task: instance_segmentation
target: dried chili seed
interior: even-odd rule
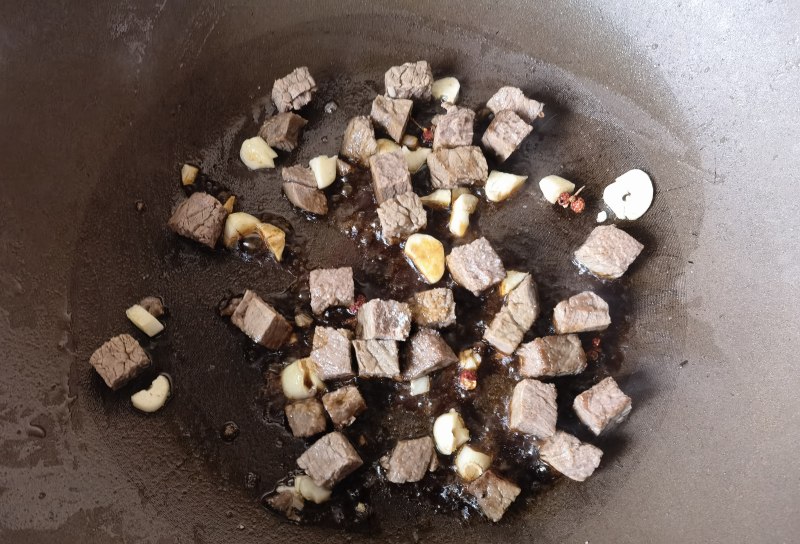
[[[583,212],[585,208],[585,202],[582,197],[578,197],[570,204],[570,208],[574,213],[579,214]]]
[[[460,387],[465,390],[474,390],[477,386],[477,374],[475,370],[463,370],[459,373],[458,382]]]
[[[571,196],[568,192],[564,192],[559,195],[557,203],[561,206],[565,208],[569,207],[571,202]]]
[[[353,315],[357,314],[360,308],[366,301],[365,295],[359,294],[355,299],[354,303],[348,307],[348,312]]]
[[[599,337],[594,337],[591,342],[593,347],[599,347],[601,344],[601,338]]]
[[[433,141],[434,133],[433,128],[423,128],[422,133],[422,137],[423,143],[430,145]]]

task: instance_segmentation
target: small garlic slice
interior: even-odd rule
[[[499,285],[499,294],[504,297],[506,296],[523,281],[528,274],[525,272],[508,270],[506,276]]]
[[[285,248],[285,232],[279,228],[269,223],[259,223],[257,226],[257,231],[270,251],[274,255],[276,262],[281,262],[282,258],[282,254]]]
[[[434,81],[432,85],[432,94],[435,99],[455,104],[458,98],[460,87],[460,82],[454,77],[446,77]]]
[[[437,209],[445,209],[449,207],[451,203],[451,191],[448,189],[439,189],[434,191],[430,194],[422,197],[420,199],[424,206]]]
[[[153,380],[148,388],[134,393],[131,397],[131,402],[134,407],[142,412],[151,413],[155,412],[162,408],[170,396],[171,390],[171,382],[168,376],[162,373]]]
[[[152,337],[158,334],[164,330],[164,325],[145,308],[139,304],[135,304],[126,310],[126,315],[131,322],[139,329],[150,337]]]
[[[445,256],[443,244],[435,238],[426,234],[415,233],[408,238],[405,243],[404,252],[408,257],[426,281],[431,284],[437,283],[443,277],[445,270]]]
[[[306,358],[295,361],[284,368],[281,373],[281,384],[285,397],[290,400],[301,400],[310,398],[315,396],[317,392],[323,391],[326,389],[324,384],[317,375],[313,362],[310,358]]]
[[[294,484],[295,490],[306,500],[319,504],[323,503],[330,499],[331,494],[331,490],[317,485],[314,482],[308,475],[300,475],[295,477]]]
[[[402,150],[410,173],[414,174],[419,171],[422,167],[426,165],[428,157],[432,151],[430,148],[424,147],[420,147],[413,151],[409,150],[409,147],[403,146]]]
[[[459,367],[463,370],[477,370],[482,361],[482,357],[478,352],[471,348],[463,350],[459,354]]]
[[[309,161],[309,166],[314,174],[318,189],[323,189],[328,187],[335,181],[337,172],[337,156],[326,156],[322,155],[314,158]]]
[[[612,183],[606,187],[603,193],[603,200],[619,219],[635,220],[641,217],[649,208],[652,203],[654,190],[650,177],[640,169],[633,169],[620,176]]]
[[[465,425],[463,420],[460,415],[454,408],[448,412],[441,415],[435,420],[433,428],[433,435],[436,447],[439,452],[445,455],[450,455],[469,440],[469,432]]]
[[[242,145],[240,151],[240,158],[245,165],[251,170],[267,168],[274,168],[274,159],[278,155],[266,142],[263,138],[258,136],[245,140]]]
[[[240,238],[255,231],[260,223],[259,219],[251,215],[244,212],[236,212],[228,215],[224,226],[223,235],[223,242],[226,247],[230,248],[234,247]]]
[[[195,181],[199,173],[199,168],[195,166],[188,164],[184,164],[181,169],[181,177],[182,185],[186,186],[194,184]]]
[[[453,201],[448,227],[451,233],[458,237],[464,236],[469,226],[469,217],[477,208],[478,198],[470,194],[463,194]]]
[[[521,188],[524,183],[527,179],[527,176],[522,176],[496,171],[491,171],[488,177],[485,186],[485,193],[488,200],[495,202],[499,202],[508,198]]]
[[[416,396],[430,392],[430,381],[431,381],[429,376],[423,376],[421,377],[410,381],[410,393],[412,396]]]
[[[456,470],[463,480],[467,482],[473,481],[482,475],[489,467],[491,463],[491,457],[474,449],[468,445],[461,448],[456,456],[455,461]]]
[[[376,154],[389,153],[402,149],[400,148],[402,147],[392,140],[383,138],[377,140],[377,150]]]
[[[553,175],[548,175],[539,182],[539,186],[546,200],[552,204],[556,203],[560,195],[565,192],[572,194],[575,189],[575,184],[559,176]]]

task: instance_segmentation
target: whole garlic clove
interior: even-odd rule
[[[460,415],[456,410],[452,409],[448,412],[441,415],[435,420],[433,428],[433,435],[435,444],[438,451],[445,455],[450,455],[469,440],[469,432],[465,425],[463,420]]]
[[[134,407],[142,412],[151,413],[155,412],[162,408],[170,396],[171,390],[171,383],[170,379],[167,375],[162,373],[153,380],[147,389],[141,390],[131,396],[131,402]]]
[[[278,155],[266,142],[263,138],[257,136],[244,141],[240,150],[240,158],[245,165],[251,170],[270,168],[274,168],[274,159]]]
[[[619,219],[635,220],[639,218],[648,210],[652,203],[654,190],[650,177],[640,169],[633,169],[620,176],[612,183],[606,187],[603,193],[603,200]]]
[[[223,244],[228,248],[233,248],[239,240],[241,238],[257,230],[258,226],[261,222],[258,218],[244,212],[236,212],[228,215],[224,226],[223,235]]]
[[[445,209],[449,207],[451,203],[451,191],[448,189],[438,189],[427,195],[419,198],[424,206],[436,209]]]
[[[434,99],[453,104],[457,101],[460,89],[460,81],[454,77],[446,77],[434,81],[431,89]]]
[[[314,174],[318,189],[323,189],[328,187],[335,181],[337,173],[337,161],[338,157],[334,156],[319,156],[309,160],[309,166]]]
[[[152,337],[158,334],[164,330],[164,325],[145,308],[139,304],[135,304],[126,310],[126,315],[131,322],[139,329],[150,337]]]
[[[376,154],[389,153],[396,151],[401,149],[401,146],[392,140],[383,138],[377,140],[377,150]]]
[[[529,273],[517,271],[507,271],[506,276],[501,282],[499,286],[499,293],[502,297],[506,296],[512,291],[524,280]]]
[[[453,201],[448,227],[451,233],[458,237],[464,236],[469,226],[469,217],[477,208],[478,198],[470,194],[463,194]]]
[[[195,181],[199,173],[199,168],[195,166],[188,164],[184,164],[181,169],[181,177],[182,185],[186,186],[194,184]]]
[[[290,400],[302,400],[314,397],[317,393],[326,389],[324,384],[317,375],[313,362],[310,358],[306,358],[295,361],[284,368],[281,373],[281,383],[283,392],[285,397]]]
[[[313,481],[308,475],[299,475],[295,477],[294,485],[295,490],[305,499],[315,503],[316,504],[321,504],[330,499],[331,494],[331,490],[317,485]]]
[[[572,194],[575,189],[575,184],[559,176],[553,175],[548,175],[539,182],[539,186],[546,200],[552,204],[556,203],[560,195],[565,192]]]
[[[485,186],[485,193],[488,200],[495,202],[499,202],[507,199],[520,189],[527,179],[527,176],[522,176],[496,171],[492,171],[488,177]]]
[[[277,262],[281,262],[282,258],[282,254],[285,248],[285,232],[279,228],[269,223],[259,223],[257,226],[257,231],[270,251],[274,256]]]
[[[426,281],[431,284],[437,283],[443,277],[445,270],[445,256],[443,244],[435,238],[426,234],[415,233],[408,238],[405,243],[404,252]]]
[[[430,148],[424,147],[420,147],[413,151],[409,150],[405,145],[402,149],[410,174],[414,174],[420,170],[424,166],[426,166],[428,157],[432,151]]]
[[[491,457],[474,449],[468,445],[464,445],[458,453],[455,459],[456,470],[459,475],[466,483],[474,480],[481,476],[489,467],[491,463]]]
[[[423,376],[421,377],[410,381],[410,393],[412,396],[416,396],[430,392],[430,385],[431,381],[429,376]]]

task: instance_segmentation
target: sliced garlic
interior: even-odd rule
[[[317,375],[314,365],[310,358],[306,358],[295,361],[284,368],[281,373],[281,383],[284,395],[288,400],[301,400],[313,397],[319,392],[326,389],[324,384]]]
[[[601,211],[597,214],[596,221],[597,223],[601,223],[606,221],[608,217],[608,215],[606,211]]]
[[[463,194],[453,201],[448,227],[451,233],[458,237],[464,236],[469,226],[469,217],[477,208],[478,198],[470,194]]]
[[[269,146],[263,138],[258,136],[245,140],[242,145],[240,151],[240,158],[245,165],[251,170],[267,168],[274,168],[274,159],[278,154]]]
[[[282,259],[282,254],[285,248],[285,232],[279,228],[269,223],[259,223],[257,226],[257,231],[275,258],[279,263]]]
[[[410,381],[410,393],[412,396],[416,396],[430,392],[430,381],[431,381],[429,376],[424,376]]]
[[[392,140],[383,138],[377,140],[377,154],[390,153],[401,149],[402,147]]]
[[[236,198],[233,194],[224,202],[223,206],[228,213],[229,214],[233,213]]]
[[[240,238],[255,231],[261,222],[258,218],[244,212],[236,212],[228,215],[224,226],[223,235],[223,242],[226,247],[230,248],[234,247]]]
[[[419,144],[419,139],[415,136],[407,134],[402,137],[401,142],[402,146],[407,148],[410,150],[416,150]]]
[[[465,187],[456,187],[451,190],[451,200],[453,204],[461,195],[471,194],[469,188]]]
[[[181,179],[183,186],[193,185],[199,173],[199,168],[188,164],[184,164],[181,169]]]
[[[560,195],[565,192],[572,194],[575,189],[575,184],[559,176],[553,175],[548,175],[539,182],[539,186],[546,200],[552,204],[556,203]]]
[[[433,435],[437,450],[444,455],[450,455],[455,451],[463,444],[469,440],[469,432],[465,425],[463,420],[458,412],[452,409],[448,412],[441,415],[435,420],[433,428]]]
[[[463,370],[477,370],[482,361],[481,355],[472,348],[463,350],[459,354],[459,367]]]
[[[422,197],[420,199],[424,206],[437,209],[444,209],[449,207],[451,203],[451,191],[448,189],[439,189],[434,191],[430,194]]]
[[[152,413],[157,411],[162,408],[170,396],[171,388],[171,383],[169,377],[165,374],[159,374],[151,383],[147,389],[141,390],[131,396],[131,403],[137,409],[143,412]]]
[[[488,177],[485,186],[485,191],[487,199],[494,202],[502,201],[513,195],[524,183],[527,180],[527,176],[522,176],[496,171],[491,171]]]
[[[425,147],[420,147],[413,151],[409,150],[405,145],[402,149],[410,174],[414,174],[419,171],[422,167],[426,165],[428,156],[433,151],[429,148]]]
[[[318,189],[323,189],[331,185],[335,180],[337,173],[337,156],[332,156],[328,157],[323,155],[314,158],[309,161],[309,166],[314,174]]]
[[[460,87],[460,82],[454,77],[446,77],[434,81],[432,85],[432,94],[435,99],[455,104],[458,98]]]
[[[474,480],[481,476],[489,467],[491,463],[491,457],[474,449],[468,445],[460,449],[455,459],[455,465],[458,473],[464,481],[469,482]]]
[[[603,193],[603,200],[619,219],[635,220],[639,218],[649,209],[653,199],[653,186],[650,177],[640,169],[633,169],[620,176],[612,183],[606,187]]]
[[[126,315],[131,322],[139,329],[150,337],[152,337],[158,334],[164,330],[164,325],[157,319],[145,308],[139,304],[135,304],[126,310]]]
[[[508,270],[506,276],[499,286],[499,295],[505,297],[512,291],[523,281],[528,274],[526,272],[516,271],[512,271]]]
[[[306,500],[319,504],[323,503],[330,499],[331,491],[332,490],[316,485],[310,476],[304,475],[295,476],[294,485],[295,490]]]
[[[417,233],[410,236],[405,242],[404,252],[427,282],[431,284],[438,282],[444,274],[445,268],[445,256],[443,244],[438,240],[430,235]]]

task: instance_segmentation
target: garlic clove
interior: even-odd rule
[[[152,337],[158,334],[164,330],[165,326],[145,308],[139,304],[135,304],[126,310],[126,315],[131,322],[139,329],[150,337]]]
[[[478,198],[470,194],[463,194],[455,199],[452,206],[448,227],[451,233],[458,237],[464,236],[469,226],[469,217],[477,208]]]
[[[558,201],[558,197],[565,192],[572,194],[575,189],[575,184],[559,176],[553,175],[548,175],[539,182],[539,186],[545,199],[552,204],[554,204]]]
[[[506,276],[499,286],[499,295],[505,297],[512,291],[524,280],[528,273],[519,271],[507,271]]]
[[[433,435],[435,444],[438,451],[445,455],[450,455],[455,451],[463,444],[469,440],[469,432],[465,425],[463,420],[458,412],[452,409],[448,412],[441,415],[435,420],[433,428]]]
[[[401,146],[392,140],[383,138],[377,140],[377,150],[376,154],[389,153],[396,151],[401,149]]]
[[[405,243],[404,252],[427,282],[431,284],[438,282],[443,277],[445,270],[445,256],[443,244],[435,238],[426,234],[415,233],[408,238]]]
[[[304,475],[295,476],[294,485],[295,490],[306,500],[319,504],[323,503],[330,499],[331,494],[331,490],[317,485],[313,481],[310,476]]]
[[[285,248],[285,232],[279,228],[269,223],[259,223],[257,226],[257,231],[275,258],[277,262],[281,262],[282,258],[282,254]]]
[[[420,147],[413,151],[409,150],[405,145],[402,149],[410,174],[414,174],[427,164],[427,159],[432,151],[430,148],[424,147]]]
[[[337,156],[319,156],[309,160],[309,166],[314,174],[318,189],[324,189],[331,185],[335,180],[337,173]]]
[[[464,481],[469,482],[474,480],[481,476],[489,467],[491,463],[491,457],[474,449],[468,445],[464,445],[459,451],[455,459],[455,464],[456,470],[459,475]]]
[[[255,231],[261,222],[258,218],[244,212],[236,212],[228,215],[224,226],[223,235],[223,242],[226,247],[233,248],[240,238]]]
[[[452,203],[455,203],[458,198],[462,195],[471,194],[470,189],[466,187],[456,187],[451,190],[451,195]]]
[[[416,150],[419,144],[419,139],[415,136],[407,134],[402,137],[401,142],[402,146],[407,148],[410,150]]]
[[[412,396],[416,396],[430,392],[430,377],[426,375],[416,379],[410,381],[410,393]]]
[[[454,77],[446,77],[434,81],[431,89],[433,97],[438,100],[455,104],[458,98],[460,87],[460,81]]]
[[[182,185],[186,186],[194,184],[195,181],[199,173],[199,168],[195,166],[188,164],[184,164],[181,169],[181,177]]]
[[[522,187],[528,176],[522,176],[496,171],[492,171],[488,177],[485,186],[485,193],[488,200],[495,202],[503,201],[511,196]]]
[[[138,391],[131,396],[131,402],[134,407],[142,412],[151,413],[155,412],[162,408],[170,396],[171,390],[171,382],[168,376],[162,373],[153,380],[148,388]]]
[[[620,176],[612,183],[606,187],[603,193],[603,200],[619,219],[635,220],[639,218],[648,210],[652,203],[654,190],[650,177],[640,169],[633,169]]]
[[[233,194],[224,202],[223,206],[228,213],[228,214],[232,214],[234,210],[235,200],[236,202],[236,198]]]
[[[448,189],[439,189],[434,191],[430,194],[422,197],[420,199],[425,206],[436,209],[444,209],[449,207],[451,203],[451,191]]]
[[[240,151],[240,158],[245,165],[251,170],[267,168],[274,168],[274,159],[278,154],[269,146],[263,138],[258,136],[245,140],[242,145]]]
[[[324,383],[319,379],[313,364],[310,358],[306,358],[295,361],[284,368],[281,372],[281,383],[283,392],[285,397],[290,400],[304,400],[315,396],[317,392],[324,391],[325,387]]]

